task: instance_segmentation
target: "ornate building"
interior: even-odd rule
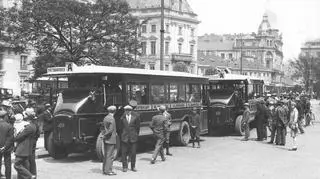
[[[242,69],[242,74],[258,77],[264,79],[268,92],[274,86],[281,86],[282,82],[283,72],[282,73],[283,60],[282,45],[283,47],[282,36],[277,29],[272,29],[268,19],[268,15],[264,13],[263,18],[257,33],[245,34],[237,34],[215,35],[214,34],[201,36],[198,39],[198,58],[199,68],[198,70],[199,74],[205,74],[205,69],[218,67],[223,68],[228,67],[233,73],[240,74]]]
[[[197,67],[197,25],[201,22],[197,20],[197,14],[195,14],[186,0],[164,0],[164,28],[165,32],[164,37],[164,65],[163,69],[167,71],[171,71],[176,63],[181,62],[185,63],[188,67],[190,73],[196,73]],[[140,37],[142,44],[142,55],[139,59],[141,64],[147,69],[160,69],[160,39],[161,17],[161,0],[127,0],[130,6],[132,14],[141,20],[141,37]]]

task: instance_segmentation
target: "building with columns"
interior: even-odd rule
[[[257,77],[265,80],[266,90],[269,91],[274,87],[283,85],[283,74],[282,70],[283,64],[283,55],[282,48],[283,44],[282,39],[282,34],[280,34],[278,29],[272,29],[268,19],[268,15],[264,13],[262,21],[259,26],[257,33],[243,34],[233,34],[217,35],[213,34],[201,36],[198,39],[198,59],[199,65],[198,70],[199,74],[205,74],[205,71],[210,68],[229,68],[232,73],[238,74],[243,73],[241,74]]]
[[[197,14],[195,14],[186,0],[164,0],[164,65],[163,69],[167,71],[171,71],[176,63],[181,62],[187,65],[190,73],[196,73],[197,67],[197,27],[200,22],[197,18]],[[160,39],[161,17],[161,0],[126,0],[130,6],[132,14],[140,19],[141,25],[140,31],[141,33],[140,39],[142,43],[142,56],[138,57],[145,69],[160,69]]]

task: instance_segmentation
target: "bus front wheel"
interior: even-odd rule
[[[190,129],[189,124],[185,121],[183,121],[180,126],[180,128],[178,132],[177,138],[178,140],[178,144],[183,146],[187,146],[189,142],[191,137],[190,136]]]
[[[55,159],[61,159],[67,157],[68,155],[67,151],[65,147],[59,146],[55,144],[54,143],[53,137],[53,133],[51,132],[48,138],[48,151],[49,155]]]
[[[238,115],[240,116],[237,116],[235,124],[235,131],[242,136],[246,135],[245,134],[245,128],[243,120],[243,116],[242,115]]]
[[[101,132],[97,138],[96,143],[96,154],[98,158],[98,160],[102,162],[104,157],[105,151],[104,153],[104,148],[103,135]],[[117,135],[116,141],[116,145],[114,151],[114,155],[113,153],[114,160],[116,159],[120,150],[120,139]]]

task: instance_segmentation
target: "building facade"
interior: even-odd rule
[[[262,23],[259,25],[257,33],[245,34],[235,34],[215,35],[215,34],[200,36],[198,39],[198,59],[199,65],[198,70],[199,74],[205,74],[206,69],[219,67],[222,68],[228,68],[235,74],[241,74],[257,77],[263,79],[267,87],[267,91],[271,90],[272,87],[282,85],[283,71],[282,73],[283,59],[282,45],[283,47],[282,36],[277,29],[272,29],[268,19],[268,15],[264,13]]]
[[[190,73],[196,73],[197,67],[197,26],[201,22],[197,20],[197,15],[195,14],[186,0],[164,0],[164,52],[163,69],[167,71],[173,71],[174,65],[180,62],[187,65]],[[140,19],[141,25],[140,30],[141,34],[140,39],[142,43],[142,54],[139,58],[140,62],[144,67],[145,69],[158,70],[160,69],[160,45],[161,13],[161,1],[149,0],[127,0],[130,6],[132,14]]]

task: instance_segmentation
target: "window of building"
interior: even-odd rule
[[[141,26],[142,30],[142,33],[146,33],[147,31],[147,25],[143,25]]]
[[[165,42],[165,55],[169,55],[169,47],[170,43],[169,42]]]
[[[179,0],[179,11],[182,11],[182,0]]]
[[[191,32],[191,37],[194,37],[194,29],[192,27]]]
[[[27,56],[20,56],[20,70],[27,70]]]
[[[182,35],[182,27],[180,25],[178,35]]]
[[[169,64],[165,64],[165,71],[169,71]]]
[[[3,68],[3,54],[0,54],[0,70],[4,69]]]
[[[156,31],[156,25],[152,25],[151,28],[151,32],[155,33]]]
[[[151,55],[156,55],[156,43],[157,42],[153,41],[151,43]]]
[[[190,54],[193,55],[194,53],[194,45],[190,45]]]
[[[146,45],[147,46],[146,42],[143,42],[141,43],[142,47],[142,55],[146,55],[146,47],[147,49]]]
[[[155,70],[155,64],[149,64],[149,69],[151,70]]]
[[[136,101],[138,105],[139,104],[148,104],[148,93],[147,84],[143,83],[131,83],[127,84],[127,96],[128,102],[132,100]]]
[[[164,84],[152,84],[151,87],[151,102],[154,104],[158,104],[167,102],[166,101],[166,89]]]
[[[221,53],[221,58],[224,59],[225,59],[225,54],[223,53]]]
[[[180,55],[182,51],[182,44],[180,42],[178,45],[178,51]]]
[[[229,58],[230,59],[234,58],[233,57],[232,53],[230,53],[228,54]]]
[[[170,33],[169,29],[170,31],[170,25],[168,24],[166,24],[166,33]]]
[[[26,89],[27,87],[27,79],[29,79],[25,76],[20,76],[20,88],[22,89]]]

